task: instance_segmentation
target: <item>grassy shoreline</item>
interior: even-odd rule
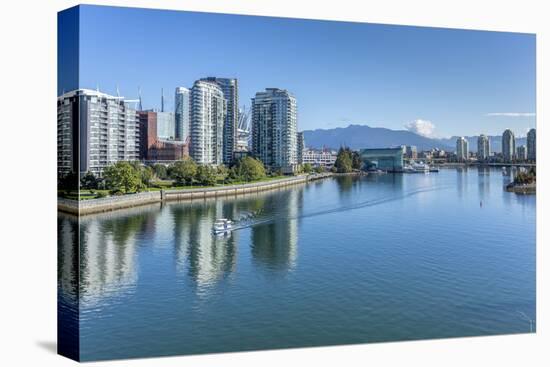
[[[78,192],[72,192],[68,195],[63,191],[58,191],[58,197],[71,200],[80,200],[78,201],[90,200],[108,197],[116,197],[132,195],[141,192],[158,192],[163,190],[166,191],[206,189],[222,188],[226,187],[251,184],[275,181],[286,179],[293,177],[301,177],[301,175],[295,176],[287,176],[282,175],[278,176],[265,177],[261,179],[252,181],[236,181],[229,183],[218,183],[214,185],[196,185],[174,186],[172,182],[168,181],[155,181],[155,187],[149,187],[141,191],[126,193],[118,195],[110,195],[110,191],[105,189],[101,190],[100,189],[94,190],[83,189]]]
[[[149,204],[172,201],[202,200],[210,198],[248,194],[264,191],[275,190],[289,186],[300,184],[305,184],[311,181],[332,177],[331,173],[325,174],[303,175],[290,177],[265,179],[243,184],[221,185],[208,187],[204,186],[194,189],[176,190],[178,189],[169,190],[145,192],[123,195],[87,200],[73,200],[65,198],[58,198],[58,209],[59,211],[75,215],[85,215],[111,211],[139,206]]]

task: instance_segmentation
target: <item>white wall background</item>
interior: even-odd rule
[[[2,108],[0,115],[0,186],[2,197],[0,204],[0,366],[66,366],[74,363],[55,354],[56,324],[56,91],[56,11],[75,5],[75,1],[51,0],[45,1],[7,0],[1,2],[0,85]],[[546,126],[549,106],[550,28],[544,1],[416,0],[353,1],[341,0],[331,2],[287,0],[139,0],[111,1],[93,1],[100,4],[325,19],[537,33],[537,133],[539,141],[538,166],[538,239],[537,258],[538,296],[537,335],[527,335],[469,338],[276,351],[240,353],[98,363],[93,365],[178,366],[184,365],[203,366],[275,366],[286,365],[351,366],[355,365],[490,366],[546,365],[543,357],[548,358],[549,332],[549,251],[543,247],[550,243],[548,224],[549,196],[548,175],[548,155],[543,154],[549,135]],[[31,200],[20,198],[23,193],[29,194],[41,205],[30,207]]]

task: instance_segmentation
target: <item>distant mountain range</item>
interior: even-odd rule
[[[336,149],[342,146],[346,146],[352,149],[396,147],[402,145],[413,145],[417,147],[418,151],[436,148],[451,151],[455,151],[457,136],[440,139],[428,138],[406,130],[395,130],[377,127],[370,127],[366,125],[353,125],[343,128],[304,130],[304,137],[306,147],[319,149],[324,147]],[[492,152],[501,152],[501,136],[489,136],[489,137]],[[470,151],[477,152],[477,136],[467,136]],[[522,145],[526,145],[526,138],[516,138],[516,146]]]
[[[322,148],[324,147],[337,149],[341,146],[346,146],[352,149],[371,148],[379,148],[394,147],[402,145],[415,145],[419,151],[435,148],[446,150],[452,150],[455,144],[451,144],[435,139],[428,138],[406,130],[393,130],[385,128],[375,127],[370,127],[366,125],[350,125],[344,128],[305,130],[304,133],[305,146],[313,148]]]

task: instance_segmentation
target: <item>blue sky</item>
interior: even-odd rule
[[[266,87],[278,87],[290,90],[298,100],[298,130],[343,127],[353,123],[397,129],[409,128],[430,136],[472,135],[482,133],[497,135],[509,127],[518,135],[524,135],[528,128],[535,126],[535,36],[527,34],[459,30],[308,20],[110,7],[84,6],[80,12],[80,86],[115,94],[117,85],[122,96],[135,99],[141,86],[144,108],[160,108],[160,91],[163,87],[168,106],[172,107],[174,89],[178,86],[192,86],[194,80],[206,76],[237,77],[240,84],[240,104],[250,106],[250,97]]]

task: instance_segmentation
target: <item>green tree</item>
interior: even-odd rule
[[[141,175],[141,179],[143,186],[147,187],[151,187],[154,175],[153,169],[152,168],[148,166],[143,166],[145,167],[141,167],[140,173]]]
[[[317,173],[324,173],[325,171],[325,167],[324,167],[320,165],[316,167],[315,166],[314,171]]]
[[[97,177],[91,172],[87,172],[80,180],[80,182],[81,188],[86,189],[94,190],[98,188],[99,181]]]
[[[339,173],[347,173],[351,172],[353,168],[352,163],[352,158],[351,151],[347,148],[345,148],[341,147],[338,152],[337,158],[335,162],[336,171]]]
[[[168,176],[168,174],[166,166],[161,164],[155,164],[153,167],[153,169],[155,176],[159,179],[163,180],[167,178]]]
[[[79,183],[78,174],[74,172],[70,172],[59,178],[58,183],[58,189],[66,191],[67,195],[70,191],[77,191],[79,186]]]
[[[201,165],[199,166],[198,166],[195,178],[201,185],[208,186],[212,186],[216,184],[217,176],[217,171],[215,168],[205,165]]]
[[[310,163],[306,163],[302,165],[302,172],[309,174],[310,173],[313,171],[313,168],[311,164]]]
[[[352,168],[355,169],[359,170],[362,168],[363,164],[363,162],[359,153],[360,152],[354,151],[351,152],[352,164]]]
[[[190,158],[185,158],[174,163],[170,168],[170,177],[176,181],[176,185],[191,185],[194,179],[197,174],[197,164]]]
[[[229,175],[229,170],[225,165],[221,165],[217,167],[216,172],[216,180],[225,183]]]
[[[244,180],[249,182],[258,180],[266,177],[265,167],[262,162],[258,160],[251,157],[245,157],[239,161],[237,165],[238,167],[237,169],[240,177]]]
[[[140,170],[136,170],[136,165],[125,161],[120,161],[112,165],[107,167],[104,171],[105,183],[107,188],[113,192],[119,192],[128,193],[137,191],[142,183]]]

